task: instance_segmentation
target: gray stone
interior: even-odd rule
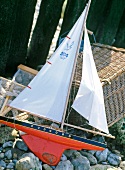
[[[17,159],[13,159],[12,163],[13,162],[15,164],[16,164],[18,160]]]
[[[104,136],[94,136],[92,139],[92,140],[97,141],[103,143],[105,143],[105,139]]]
[[[61,158],[61,161],[66,161],[67,159],[67,157],[63,154]]]
[[[55,170],[56,166],[51,166],[52,169]]]
[[[5,142],[3,145],[3,148],[10,147],[14,146],[13,145],[13,142],[11,141],[7,141],[9,142]]]
[[[0,166],[2,167],[6,167],[6,163],[2,160],[0,160]]]
[[[29,73],[22,70],[21,69],[19,74],[18,72],[18,75],[16,77],[16,81],[21,84],[26,85],[28,85],[31,80],[32,80],[34,76],[30,74]]]
[[[121,156],[121,155],[120,151],[119,151],[115,149],[112,151],[112,153],[117,155],[120,156]]]
[[[79,152],[74,152],[72,156],[71,157],[71,162],[73,165],[75,169],[76,170],[90,170],[90,163],[88,159],[80,154]]]
[[[16,76],[16,81],[21,84],[22,84],[22,78],[21,74],[18,74],[18,76]]]
[[[41,163],[40,163],[38,158],[32,153],[26,153],[24,154],[23,154],[21,158],[19,158],[21,159],[17,161],[16,166],[16,170],[31,170],[29,169],[36,170],[41,170],[42,168]]]
[[[90,170],[110,170],[110,168],[114,168],[113,167],[109,165],[105,165],[97,164],[98,165],[91,166]]]
[[[122,161],[120,164],[120,168],[123,170],[125,170],[125,161]]]
[[[55,170],[73,170],[74,169],[73,166],[69,160],[65,160],[67,161],[60,161],[58,165],[56,166]]]
[[[24,151],[28,151],[28,148],[24,142],[20,139],[16,141],[16,147],[19,149]]]
[[[45,164],[43,166],[44,170],[53,170],[49,165]]]
[[[13,148],[11,149],[12,153],[14,159],[20,159],[20,157],[26,152],[17,148]]]
[[[87,152],[93,155],[97,152],[94,150],[90,150]]]
[[[116,167],[112,167],[107,169],[108,170],[122,170],[119,166],[118,168]]]
[[[1,127],[0,130],[0,144],[4,144],[4,146],[7,144],[4,142],[11,141],[10,144],[12,141],[10,140],[14,140],[14,137],[12,135],[12,131],[13,129],[9,127],[5,126],[6,127]],[[11,147],[12,146],[5,146],[7,147]]]
[[[2,146],[1,148],[0,146],[0,153],[3,149]]]
[[[121,161],[121,157],[115,154],[111,153],[108,157],[107,159],[109,163],[110,164],[114,166],[118,166],[119,165]]]
[[[18,156],[16,152],[15,154],[12,149],[13,154],[13,158],[16,159],[17,159]]]
[[[89,159],[90,165],[94,165],[97,164],[97,159],[90,153],[84,151],[80,151],[81,155],[87,157],[88,161]]]
[[[97,151],[95,154],[96,157],[99,163],[101,162],[105,162],[107,159],[108,154],[109,156],[109,151],[110,150],[106,149],[103,151]]]
[[[0,159],[3,159],[4,157],[4,153],[2,151],[0,154]]]
[[[76,150],[66,150],[65,149],[64,154],[67,158],[70,158],[75,151],[76,153]]]
[[[14,162],[13,164],[12,162],[8,164],[6,168],[11,169],[15,168],[14,167]]]
[[[12,154],[11,150],[9,150],[5,152],[5,157],[7,157],[7,159],[12,159]]]
[[[106,162],[101,162],[102,165],[108,165],[110,163]]]

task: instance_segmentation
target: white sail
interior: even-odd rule
[[[86,29],[85,27],[84,42],[83,61],[82,78],[81,82],[80,87],[77,94],[74,102],[72,106],[76,111],[88,120],[90,125],[106,133],[109,133],[107,124],[105,110],[104,103],[102,86],[98,76],[92,53],[91,46],[89,40],[88,34]]]
[[[26,111],[36,115],[42,116],[49,119],[59,122],[61,122],[64,110],[69,85],[73,68],[74,61],[76,56],[77,47],[79,42],[80,35],[87,7],[85,9],[68,35],[64,40],[57,50],[55,52],[51,58],[44,66],[39,72],[35,78],[31,81],[27,88],[26,88],[18,95],[16,99],[11,102],[10,107],[16,108],[20,110]]]

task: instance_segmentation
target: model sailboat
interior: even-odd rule
[[[72,106],[77,112],[87,119],[90,125],[105,133],[102,133],[97,131],[93,133],[100,134],[106,136],[111,136],[106,134],[109,134],[106,118],[105,111],[102,88],[96,69],[93,58],[90,44],[89,39],[85,25],[90,4],[90,0],[87,7],[86,6],[83,12],[71,30],[62,43],[51,57],[35,77],[30,83],[10,104],[7,111],[5,110],[0,117],[0,122],[8,126],[15,128],[26,133],[21,134],[22,138],[29,147],[40,159],[48,164],[52,165],[56,165],[59,161],[62,154],[66,149],[74,149],[79,150],[83,149],[94,150],[104,150],[106,146],[105,144],[80,137],[71,135],[64,130],[63,126],[68,126],[75,127],[82,130],[86,130],[85,129],[68,124],[65,123],[65,119],[67,104],[74,73],[76,63],[83,30],[84,28],[84,48],[83,63],[82,78],[79,90],[77,94],[74,102]],[[60,123],[60,129],[55,129],[50,127],[42,126],[9,118],[4,117],[3,114],[13,108],[26,112],[36,116],[37,116],[56,122]]]

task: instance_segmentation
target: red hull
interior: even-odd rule
[[[27,134],[25,135],[21,135],[22,138],[25,142],[31,151],[41,160],[46,163],[50,165],[57,165],[60,160],[61,157],[63,152],[67,149],[69,149],[69,147],[65,145],[54,142],[52,142],[52,141],[37,137],[32,135]]]
[[[32,151],[36,156],[37,156],[44,162],[51,165],[55,165],[59,162],[60,158],[61,157],[63,152],[67,149],[82,150],[80,149],[95,150],[101,150],[99,151],[106,149],[101,146],[102,145],[98,146],[93,142],[93,143],[88,140],[84,142],[79,141],[77,140],[71,139],[67,137],[61,136],[59,136],[55,134],[50,133],[35,129],[33,129],[33,125],[30,126],[32,127],[28,127],[10,122],[4,121],[5,120],[0,120],[0,123],[4,124],[11,127],[22,131],[26,133],[25,135],[21,135],[23,139],[27,145]],[[60,134],[60,131],[57,131],[57,133],[59,132]],[[51,131],[51,130],[52,129],[48,130]],[[98,145],[98,142],[97,143]]]

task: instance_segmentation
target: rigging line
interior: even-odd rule
[[[69,109],[68,114],[66,118],[67,123],[68,123],[69,115],[70,115],[72,110],[73,110],[71,106],[71,105],[73,102],[71,101],[74,101],[76,92],[77,91],[76,88],[76,82],[78,74],[78,64],[77,62],[76,69],[74,79],[75,84],[73,85],[72,83],[72,87],[70,93],[70,97],[68,111]],[[78,59],[77,58],[77,60],[78,60]],[[73,94],[73,95],[72,96],[72,94]]]
[[[68,123],[69,116],[72,110],[72,108],[71,108],[68,113],[67,117],[65,121]]]
[[[69,117],[73,109],[71,106],[71,105],[75,99],[76,94],[78,90],[76,89],[77,83],[76,82],[78,75],[78,67],[79,69],[78,65],[79,67],[78,62],[78,58],[77,59],[76,66],[74,78],[74,86],[72,82],[72,87],[70,91],[70,95],[69,100],[67,111],[68,113],[66,119],[65,120],[68,124]],[[67,131],[71,130],[75,128],[70,128],[70,130],[68,126],[66,126],[66,131],[69,132]],[[82,61],[83,59],[83,53],[82,55]],[[80,55],[81,58],[81,56],[80,52],[78,56]]]
[[[16,129],[15,122],[16,119],[14,115],[14,129]]]
[[[16,129],[16,125],[15,127],[16,123],[15,122],[16,118],[15,111],[13,109],[12,111],[14,123],[14,129]]]

